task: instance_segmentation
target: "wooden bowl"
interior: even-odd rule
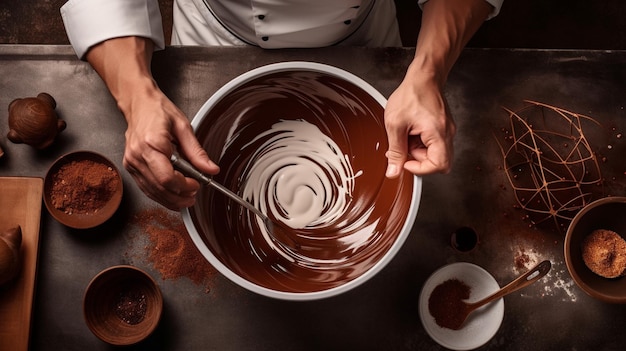
[[[136,267],[125,265],[109,267],[96,275],[89,284],[85,292],[83,304],[84,316],[87,326],[99,339],[110,344],[119,346],[136,344],[150,335],[158,325],[161,316],[163,305],[162,294],[157,284],[147,273]]]
[[[119,207],[123,193],[123,181],[120,173],[113,163],[103,155],[90,151],[76,151],[62,156],[54,162],[47,172],[44,182],[44,202],[50,214],[59,222],[69,227],[79,229],[93,228],[103,223],[113,216]],[[68,175],[67,167],[74,167],[77,171],[74,175],[61,177],[60,173],[63,169]],[[102,170],[102,172],[94,175],[86,170]],[[65,202],[61,199],[61,195],[69,199]],[[65,189],[61,188],[60,182],[64,182]]]
[[[610,303],[626,303],[626,277],[609,279],[596,274],[587,267],[582,257],[582,243],[585,237],[595,230],[600,229],[611,230],[626,238],[626,197],[607,197],[593,202],[585,207],[577,214],[569,225],[564,244],[564,255],[567,268],[575,283],[587,294],[599,300]]]

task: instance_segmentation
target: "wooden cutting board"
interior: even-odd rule
[[[21,247],[22,263],[20,274],[16,279],[0,287],[0,350],[27,351],[29,347],[29,340],[34,292],[35,291],[36,273],[39,245],[40,225],[42,202],[43,178],[11,177],[0,177],[0,230],[3,231],[16,225],[21,225],[23,238]]]

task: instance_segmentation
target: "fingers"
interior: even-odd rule
[[[386,171],[386,177],[391,178],[397,178],[403,170],[407,158],[408,152],[407,154],[408,146],[407,133],[406,129],[400,127],[396,124],[388,123],[390,124],[386,124],[389,146],[388,150],[385,154],[388,160],[388,163]]]
[[[410,172],[417,175],[424,175],[438,173],[449,173],[451,166],[450,160],[453,158],[452,154],[453,150],[452,145],[446,145],[444,138],[437,138],[431,142],[427,148],[420,140],[419,146],[410,147],[409,150],[411,157],[411,159],[405,163],[404,168]]]
[[[171,156],[175,150],[175,144],[179,147],[178,151],[203,173],[214,174],[219,173],[219,167],[209,159],[206,153],[198,142],[187,117],[156,85],[151,84],[145,89],[132,90],[133,94],[132,98],[125,96],[122,111],[128,123],[128,127],[125,134],[126,140],[123,162],[125,167],[134,178],[139,188],[150,198],[173,210],[177,210],[191,206],[195,203],[195,196],[201,185],[195,180],[184,176],[179,172],[175,171],[170,161]]]
[[[410,135],[397,131],[393,135],[388,132],[389,144],[389,150],[385,153],[388,160],[388,165],[386,173],[386,177],[391,178],[397,178],[404,169],[416,175],[424,175],[436,173],[449,173],[451,166],[450,161],[452,158],[452,146],[447,146],[443,138],[436,138],[431,141],[428,146],[423,142],[420,135]]]
[[[435,173],[448,173],[451,168],[451,162],[453,154],[453,140],[456,130],[454,122],[448,114],[445,101],[435,85],[431,84],[422,89],[414,89],[408,84],[403,83],[389,98],[385,111],[385,125],[387,132],[389,147],[386,156],[388,160],[388,166],[386,172],[387,178],[396,178],[404,169],[416,175],[423,175]]]
[[[130,124],[126,134],[126,147],[124,157],[124,166],[134,178],[138,186],[148,197],[173,210],[178,210],[191,206],[195,203],[195,196],[201,186],[195,179],[185,177],[180,173],[175,171],[170,161],[170,157],[175,150],[173,143],[177,143],[185,150],[202,150],[186,117],[172,113],[157,115],[150,119],[140,120],[141,123]],[[204,150],[195,152],[196,158],[200,158],[198,168],[205,172],[216,172],[220,169],[208,159]]]
[[[191,163],[199,170],[204,173],[214,175],[219,172],[219,166],[210,159],[207,154],[198,141],[189,123],[183,123],[179,126],[176,126],[173,131],[173,135],[178,144],[178,151]]]
[[[137,185],[148,197],[170,209],[177,210],[192,206],[195,202],[195,196],[200,187],[199,183],[192,179],[185,178],[181,173],[175,172],[167,156],[162,151],[150,150],[134,156],[125,156],[124,161],[124,166],[134,178]]]

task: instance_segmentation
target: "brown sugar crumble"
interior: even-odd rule
[[[620,235],[613,231],[602,229],[594,230],[594,231],[583,240],[582,247],[582,254],[584,262],[590,270],[596,274],[606,278],[615,278],[622,276],[626,273],[626,241]]]
[[[54,207],[68,214],[85,214],[94,213],[106,205],[113,195],[119,186],[121,180],[116,171],[107,165],[90,160],[79,160],[62,165],[52,177],[51,200]]]

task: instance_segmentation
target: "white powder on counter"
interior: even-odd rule
[[[566,266],[562,259],[557,260],[553,257],[547,257],[539,253],[533,249],[529,250],[520,247],[511,251],[516,252],[515,257],[515,263],[512,268],[513,274],[520,275],[531,269],[543,260],[550,260],[552,264],[552,268],[538,283],[544,284],[544,288],[541,292],[541,297],[560,297],[562,301],[576,302],[578,292],[574,282],[570,276]],[[529,290],[521,290],[521,296],[530,297]]]

